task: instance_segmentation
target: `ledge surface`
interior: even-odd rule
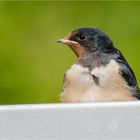
[[[102,139],[113,140],[119,139],[122,140],[131,139],[133,140],[140,139],[140,102],[113,102],[109,103],[86,103],[80,104],[82,103],[74,104],[53,104],[19,105],[0,105],[0,140],[21,139],[26,139],[30,140],[34,139],[56,140],[60,139],[61,140],[93,140],[91,139],[98,140]]]

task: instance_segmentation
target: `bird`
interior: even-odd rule
[[[62,39],[57,40],[57,42],[65,44],[72,50],[77,57],[77,61],[68,69],[64,75],[63,85],[63,89],[61,95],[61,101],[64,103],[99,102],[127,101],[138,101],[140,98],[140,92],[135,75],[133,71],[125,58],[122,54],[120,50],[115,47],[112,41],[108,35],[99,29],[95,27],[83,27],[74,30]]]

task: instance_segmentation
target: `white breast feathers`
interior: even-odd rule
[[[119,73],[119,65],[113,60],[111,60],[110,63],[104,66],[94,68],[93,70],[89,71],[89,69],[78,64],[74,64],[66,73],[65,81],[64,84],[63,91],[61,95],[63,103],[64,102],[94,102],[113,101],[128,101],[133,100],[130,89],[126,82],[125,81]],[[95,76],[98,80],[99,84],[97,84],[94,78]]]

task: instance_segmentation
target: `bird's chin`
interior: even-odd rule
[[[57,42],[65,44],[69,46],[73,51],[76,55],[78,57],[82,57],[85,53],[86,52],[85,48],[81,46],[78,42],[74,41],[64,38],[65,39],[59,39]]]

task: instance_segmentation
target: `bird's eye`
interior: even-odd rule
[[[85,40],[86,39],[86,35],[82,34],[79,34],[78,37],[79,40]]]

